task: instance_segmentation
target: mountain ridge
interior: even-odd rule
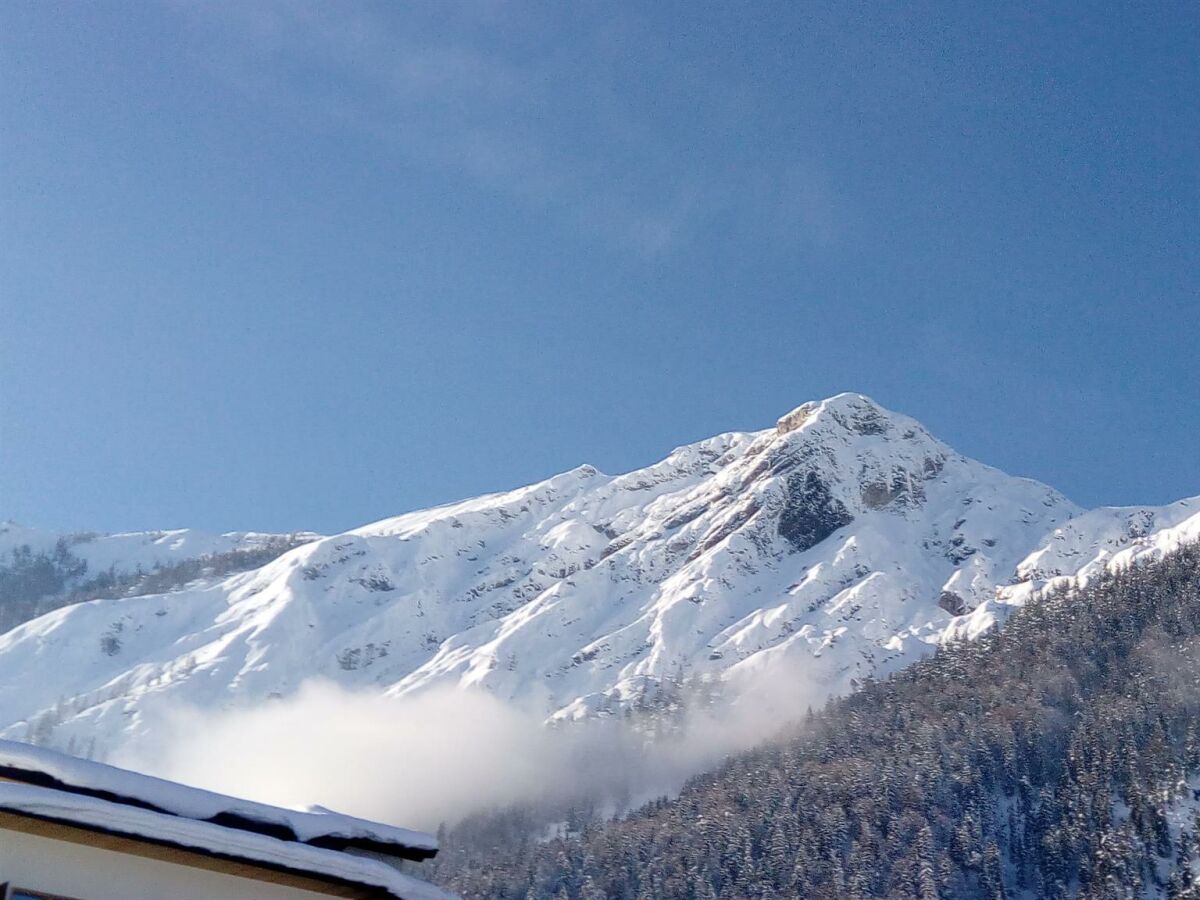
[[[954,452],[908,416],[886,410],[863,395],[846,393],[800,405],[763,431],[726,433],[679,447],[652,466],[613,476],[586,465],[524,487],[396,516],[298,546],[258,569],[163,594],[105,599],[52,612],[0,636],[0,734],[62,743],[78,735],[97,734],[103,746],[141,733],[151,707],[166,702],[221,709],[288,695],[312,675],[401,695],[435,686],[483,689],[557,720],[612,714],[671,676],[752,680],[782,665],[814,701],[902,667],[943,641],[987,631],[1042,586],[1129,553],[1158,552],[1200,531],[1200,502],[1185,500],[1167,507],[1084,511],[1048,486],[1004,473]],[[52,654],[73,662],[59,682],[33,683]]]

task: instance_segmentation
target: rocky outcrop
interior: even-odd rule
[[[961,616],[970,610],[970,608],[964,599],[958,594],[952,591],[944,590],[941,594],[938,601],[938,606],[952,616]]]
[[[776,424],[776,431],[778,435],[784,435],[799,428],[809,419],[819,406],[817,402],[809,401],[796,408],[779,419]]]
[[[840,528],[853,521],[853,516],[841,501],[833,497],[828,487],[815,470],[809,470],[806,474],[795,472],[788,476],[786,483],[786,503],[779,519],[778,534],[789,542],[796,551],[804,551],[816,545]]]
[[[861,500],[866,509],[880,509],[895,503],[899,505],[918,504],[924,501],[925,495],[924,488],[920,480],[901,467],[892,470],[890,479],[866,483],[861,486]]]

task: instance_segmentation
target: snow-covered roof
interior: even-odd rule
[[[273,868],[378,888],[401,900],[448,900],[452,896],[427,883],[409,876],[378,860],[189,819],[74,793],[29,784],[0,782],[0,809],[57,821],[201,851],[209,855],[253,862]]]
[[[138,804],[177,816],[197,820],[217,820],[221,823],[267,832],[298,841],[333,848],[354,846],[414,859],[429,858],[437,852],[437,842],[433,835],[352,817],[320,807],[292,810],[223,795],[52,751],[24,743],[0,740],[0,775],[10,770],[44,776],[65,789]]]
[[[450,896],[378,859],[338,852],[349,848],[411,859],[429,858],[437,852],[436,838],[427,834],[347,816],[320,807],[292,810],[230,797],[63,754],[24,743],[0,740],[0,809],[204,851],[208,853],[381,889],[403,900],[433,900]]]

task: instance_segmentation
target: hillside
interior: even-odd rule
[[[1059,590],[1024,607],[998,632],[942,648],[937,655],[832,705],[797,727],[791,737],[732,759],[717,772],[693,778],[676,800],[654,803],[623,821],[589,825],[571,838],[537,843],[499,816],[481,817],[445,834],[437,878],[469,897],[574,900],[633,898],[984,898],[1195,898],[1200,850],[1200,551],[1194,543],[1164,558],[1100,574],[1079,591]]]
[[[57,533],[9,522],[0,522],[0,633],[54,609],[72,604],[107,597],[142,595],[173,590],[202,578],[211,579],[260,567],[288,550],[318,537],[310,533],[280,535],[238,531],[217,535],[187,529],[109,534],[90,533]]]

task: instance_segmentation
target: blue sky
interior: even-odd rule
[[[0,6],[0,517],[55,528],[341,529],[413,508],[526,483],[587,461],[611,473],[650,463],[674,446],[726,430],[762,428],[803,400],[855,389],[916,417],[955,448],[1009,471],[1049,482],[1082,504],[1160,502],[1199,492],[1200,20],[1193,4],[918,4],[284,3],[9,3]]]

